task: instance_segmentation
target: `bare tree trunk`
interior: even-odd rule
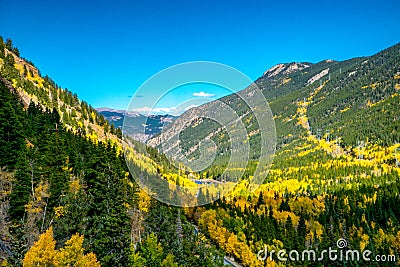
[[[136,244],[141,242],[141,234],[143,226],[142,224],[143,222],[143,216],[142,211],[139,210],[135,208],[131,208],[133,209],[128,210],[128,216],[130,217],[131,231],[131,235],[130,233],[131,239],[131,243]]]

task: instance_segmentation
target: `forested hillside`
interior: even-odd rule
[[[0,38],[0,198],[0,266],[179,266],[222,266],[222,256],[199,235],[195,234],[194,227],[178,209],[159,204],[138,188],[126,165],[121,146],[120,131],[113,128],[89,105],[70,92],[59,87],[48,77],[41,77],[39,72],[32,64],[18,57],[19,53],[10,40],[5,42]],[[156,163],[144,157],[136,158],[136,163],[148,168]]]
[[[266,245],[269,249],[311,249],[333,247],[339,238],[345,238],[352,249],[371,250],[375,254],[398,255],[400,247],[399,195],[400,157],[399,131],[400,105],[400,45],[398,44],[369,57],[357,58],[341,62],[326,60],[315,64],[309,63],[280,64],[267,71],[256,82],[268,100],[274,116],[278,140],[276,156],[265,182],[253,193],[247,178],[253,174],[257,164],[256,159],[260,152],[260,134],[254,114],[237,95],[230,95],[221,99],[239,114],[250,136],[251,151],[249,164],[243,180],[229,196],[205,208],[198,208],[191,216],[218,246],[247,266],[273,265],[272,261],[264,262],[257,261],[256,253]],[[200,153],[195,145],[203,137],[210,136],[217,145],[217,157],[213,165],[203,172],[204,177],[217,179],[223,173],[230,156],[230,138],[218,123],[207,120],[202,120],[180,132],[180,146],[189,158],[196,158]],[[204,105],[191,110],[192,115],[200,117],[208,106]],[[149,145],[160,146],[157,137],[149,141]],[[284,265],[299,266],[299,262],[283,264],[275,259],[274,263]],[[163,133],[167,140],[175,133],[170,130]],[[393,266],[393,262],[381,262],[379,266]],[[328,259],[320,265],[335,266]],[[306,260],[304,266],[318,265]],[[358,266],[358,262],[345,262],[351,266]],[[365,263],[373,266],[377,263]]]

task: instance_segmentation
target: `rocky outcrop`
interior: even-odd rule
[[[269,77],[267,78],[274,77],[280,74],[287,75],[294,72],[302,70],[306,68],[310,67],[311,64],[309,63],[305,63],[291,62],[293,63],[282,64],[278,64],[276,65],[264,72],[263,77]]]
[[[329,68],[328,68],[324,70],[319,73],[308,80],[307,83],[308,85],[311,84],[325,76],[329,73]]]

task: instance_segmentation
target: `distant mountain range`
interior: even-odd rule
[[[106,120],[116,128],[122,129],[124,122],[125,117],[129,117],[129,123],[125,123],[124,131],[135,139],[139,141],[145,142],[156,134],[160,133],[163,127],[171,123],[177,117],[170,115],[145,115],[135,112],[128,112],[128,113],[124,110],[120,110],[103,107],[101,108],[96,108],[97,112],[98,112],[104,116]]]

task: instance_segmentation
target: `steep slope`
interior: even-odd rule
[[[0,78],[7,84],[9,88],[14,88],[21,98],[26,109],[31,104],[39,105],[44,109],[53,110],[57,110],[61,117],[61,121],[66,128],[76,133],[81,132],[90,138],[101,141],[112,140],[116,141],[116,135],[122,136],[120,130],[112,128],[106,120],[94,108],[84,101],[79,100],[77,95],[67,90],[60,87],[48,76],[42,77],[39,70],[33,64],[33,63],[19,57],[18,49],[14,48],[11,43],[7,46],[0,47],[0,52],[3,56],[0,56]]]
[[[48,77],[43,77],[33,64],[19,57],[19,53],[10,40],[4,44],[0,36],[0,232],[0,266],[132,266],[139,264],[145,266],[159,266],[166,261],[168,266],[176,266],[177,258],[181,266],[222,266],[223,256],[205,242],[203,235],[195,234],[194,228],[178,210],[151,200],[150,196],[138,188],[136,181],[140,177],[153,178],[168,187],[169,183],[176,185],[175,181],[188,182],[186,173],[175,174],[173,166],[167,164],[164,156],[138,142],[120,138],[121,131],[108,124],[105,118],[71,92],[60,88]],[[129,171],[122,150],[124,144],[128,153],[127,159],[135,168],[134,178]],[[178,219],[181,230],[175,230]],[[158,249],[149,254],[154,247]]]
[[[130,171],[136,173],[136,182],[141,177],[151,177],[153,190],[149,189],[148,193],[158,195],[153,191],[161,188],[167,190],[161,194],[167,199],[172,198],[177,180],[187,185],[193,184],[192,193],[196,194],[196,185],[188,177],[197,178],[188,168],[178,173],[177,168],[156,150],[148,148],[141,143],[137,142],[130,136],[122,137],[122,130],[107,121],[102,114],[98,113],[95,109],[85,102],[80,100],[77,95],[65,89],[60,88],[51,78],[41,76],[39,70],[30,62],[19,57],[18,49],[12,46],[12,41],[4,43],[0,38],[0,77],[9,89],[19,95],[25,110],[39,108],[48,113],[58,114],[60,122],[48,127],[49,132],[67,131],[77,135],[82,135],[89,140],[96,143],[110,144],[116,147],[119,154],[124,154],[130,167]],[[153,117],[139,116],[143,124],[150,124],[149,133],[143,133],[146,139],[153,127],[162,127],[155,125],[171,122],[170,116]],[[127,128],[129,133],[136,133],[139,129],[133,128]],[[138,138],[143,138],[143,134],[139,134]],[[128,117],[132,120],[137,117]],[[196,199],[191,200],[195,203]]]
[[[317,251],[331,247],[338,247],[336,242],[345,240],[347,248],[362,251],[370,250],[373,255],[370,262],[361,263],[367,266],[374,266],[380,255],[385,255],[387,262],[380,262],[378,266],[397,266],[399,262],[400,236],[399,206],[400,178],[400,148],[398,131],[400,114],[399,79],[400,45],[396,45],[370,57],[358,58],[342,62],[324,61],[288,74],[265,75],[256,81],[262,87],[274,114],[278,137],[278,147],[273,164],[264,183],[254,192],[246,178],[227,197],[203,210],[191,213],[192,218],[213,241],[245,266],[283,265],[288,266],[315,265],[315,261],[309,258],[302,261],[296,258],[283,262],[278,258],[272,256],[264,261],[255,261],[257,253],[280,249],[302,251],[313,249]],[[223,160],[227,160],[225,148],[229,148],[229,140],[218,124],[199,119],[180,134],[180,144],[189,156],[197,154],[195,144],[208,133],[215,133],[214,138],[222,149],[217,153],[216,163],[204,172],[204,176],[218,179],[224,171]],[[237,96],[233,95],[221,99],[230,105],[241,115],[249,133],[251,146],[257,148],[260,143],[254,127],[255,122]],[[203,106],[190,111],[199,118],[209,106]],[[321,256],[319,264],[329,266],[337,264]],[[359,266],[361,261],[347,259],[346,266]],[[249,178],[255,170],[251,161],[247,168]],[[148,144],[157,145],[158,137],[154,137]],[[256,157],[259,150],[253,148]]]
[[[370,57],[357,58],[341,62],[326,60],[315,64],[307,63],[298,63],[280,64],[265,72],[255,83],[263,92],[270,104],[275,120],[278,138],[278,148],[294,138],[310,135],[323,135],[327,133],[333,138],[341,138],[343,147],[357,145],[357,140],[365,142],[367,138],[377,144],[393,145],[400,140],[398,135],[399,111],[395,108],[395,104],[398,100],[400,61],[399,55],[400,45],[396,45]],[[205,121],[187,128],[180,134],[182,149],[187,152],[188,156],[198,153],[193,145],[200,140],[192,140],[193,132],[202,133],[203,137],[211,134],[216,135],[221,148],[217,154],[224,153],[223,149],[229,146],[229,141],[222,128],[214,123]],[[252,133],[256,127],[257,123],[243,103],[235,94],[220,99],[224,102],[229,104],[242,118],[243,123],[247,126],[247,132]],[[193,116],[200,116],[208,106],[204,105],[190,111]],[[250,135],[250,143],[256,147],[259,140],[259,133]],[[147,143],[153,146],[158,146],[160,138],[155,137]],[[167,140],[174,134],[172,129],[165,133]],[[356,133],[353,131],[361,127],[364,131]],[[253,150],[254,156],[259,152]],[[304,104],[308,108],[302,110]]]

